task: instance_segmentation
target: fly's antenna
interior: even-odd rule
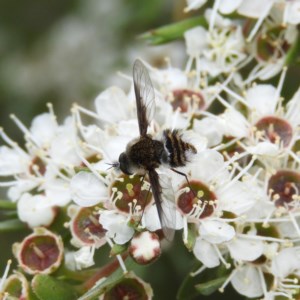
[[[118,162],[115,162],[111,163],[105,163],[111,167],[106,168],[108,169],[106,170],[109,170],[113,168],[115,169],[119,169],[120,165],[120,163]]]

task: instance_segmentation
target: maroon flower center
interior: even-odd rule
[[[300,174],[293,171],[281,170],[274,175],[270,177],[268,185],[268,190],[271,191],[271,200],[275,201],[275,205],[278,207],[282,206],[283,207],[293,208],[292,202],[296,200],[296,196],[299,196],[300,186]]]
[[[277,117],[272,116],[268,116],[263,118],[257,122],[256,126],[257,130],[261,131],[264,135],[263,137],[267,139],[272,143],[282,143],[284,147],[286,147],[290,144],[292,137],[293,131],[292,133],[292,128],[289,123],[284,120]]]
[[[150,191],[150,187],[144,189],[141,187],[147,183],[145,180],[142,184],[142,176],[134,175],[135,176],[130,175],[130,176],[126,175],[122,175],[111,185],[111,193],[115,192],[114,193],[113,201],[115,205],[119,210],[124,212],[129,213],[131,209],[138,205],[140,206],[142,210],[151,202],[152,198],[152,194]]]
[[[59,260],[60,252],[59,246],[55,238],[50,236],[35,236],[30,238],[29,238],[24,242],[21,255],[20,256],[23,264],[29,268],[35,270],[42,271],[49,268]]]
[[[171,103],[175,111],[178,108],[180,108],[181,112],[187,112],[189,106],[195,107],[198,109],[202,109],[204,106],[204,100],[202,94],[198,92],[193,91],[186,89],[178,89],[180,90],[175,90],[172,92],[172,96]]]
[[[190,215],[197,218],[204,218],[209,216],[213,213],[214,209],[214,205],[216,204],[217,198],[215,194],[209,190],[207,186],[201,182],[197,181],[190,181],[190,185],[187,183],[183,185],[180,189],[189,188],[188,190],[181,193],[177,200],[177,205],[182,212],[182,213],[186,215]]]

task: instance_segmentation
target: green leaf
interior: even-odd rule
[[[207,28],[208,26],[206,19],[202,16],[198,16],[192,18],[186,19],[182,21],[171,24],[155,29],[149,31],[141,35],[140,38],[141,38],[149,42],[150,44],[155,45],[166,43],[177,39],[182,38],[185,31],[192,28],[196,26],[201,26]]]
[[[29,227],[24,223],[22,222],[18,219],[10,219],[12,220],[7,220],[0,222],[0,233],[3,232],[9,232],[23,230],[27,229]]]
[[[208,296],[215,292],[226,280],[228,276],[222,276],[224,277],[217,278],[207,282],[195,285],[195,288],[200,294]]]
[[[48,300],[57,299],[72,300],[77,299],[77,296],[75,291],[69,285],[64,282],[58,280],[48,275],[40,274],[39,274],[35,276],[34,277],[32,281],[32,287],[33,291],[40,300]]]
[[[188,228],[188,232],[187,241],[185,244],[185,245],[189,251],[192,251],[194,247],[196,240],[196,238],[198,234],[196,226],[193,225],[195,224],[189,224]]]
[[[178,291],[177,300],[190,300],[194,299],[199,296],[199,294],[205,295],[209,295],[218,289],[230,274],[230,270],[226,269],[224,265],[219,266],[214,268],[207,268],[198,275],[192,277],[189,273],[182,283]],[[198,261],[192,271],[198,270],[202,266]]]

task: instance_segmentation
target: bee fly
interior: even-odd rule
[[[176,172],[186,177],[186,175],[173,168],[185,166],[188,161],[189,154],[197,154],[196,148],[191,144],[183,141],[181,131],[167,129],[163,131],[161,140],[154,140],[147,132],[148,126],[154,116],[155,108],[155,94],[150,77],[146,68],[140,60],[136,60],[133,67],[133,73],[134,89],[136,98],[137,116],[140,136],[129,142],[124,152],[120,154],[118,163],[113,165],[119,167],[122,172],[129,175],[135,174],[144,175],[148,175],[159,218],[164,235],[168,240],[172,240],[174,235],[174,228],[175,216],[172,211],[165,211],[168,207],[175,213],[175,206],[162,205],[163,195],[158,173],[156,170],[160,165],[166,165]]]

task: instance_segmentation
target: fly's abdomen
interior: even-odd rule
[[[190,154],[196,154],[197,152],[196,148],[193,145],[182,140],[182,134],[177,130],[165,130],[163,133],[163,142],[168,153],[168,163],[169,163],[171,167],[181,167],[186,165],[189,161]]]

